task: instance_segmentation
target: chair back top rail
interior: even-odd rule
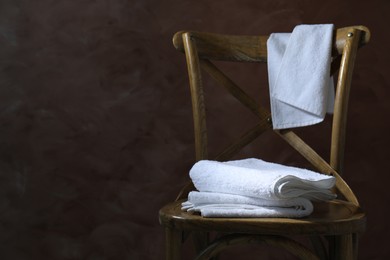
[[[173,44],[177,50],[184,52],[184,50],[182,34],[189,33],[190,37],[195,39],[197,44],[197,50],[200,58],[214,60],[236,61],[257,62],[266,62],[267,58],[267,46],[266,44],[269,36],[256,36],[234,35],[227,35],[203,32],[191,31],[178,31],[173,38]],[[336,30],[335,35],[336,39],[333,46],[333,56],[341,55],[349,32],[354,29],[361,31],[363,35],[359,43],[359,48],[369,42],[371,34],[367,27],[363,26],[352,26],[341,28]]]

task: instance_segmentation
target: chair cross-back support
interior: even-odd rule
[[[203,218],[199,215],[180,211],[181,202],[193,188],[192,182],[183,188],[175,202],[166,205],[160,211],[160,222],[166,228],[166,259],[180,259],[180,245],[185,233],[193,232],[195,245],[200,253],[197,259],[209,259],[228,246],[243,243],[261,242],[282,247],[303,259],[355,259],[357,255],[357,235],[365,229],[365,216],[354,193],[340,175],[343,169],[343,161],[348,101],[355,58],[358,49],[369,42],[370,32],[365,26],[353,26],[337,29],[334,33],[331,70],[332,75],[338,73],[332,129],[330,162],[328,163],[296,134],[291,130],[275,130],[276,134],[286,141],[302,155],[320,172],[336,176],[336,190],[343,199],[315,205],[315,210],[311,216],[301,219],[275,218]],[[182,31],[175,34],[173,41],[175,48],[185,53],[187,62],[193,110],[196,160],[208,159],[206,119],[201,72],[201,68],[208,73],[240,102],[258,117],[257,125],[245,133],[235,142],[218,154],[215,160],[228,160],[241,149],[267,130],[272,129],[270,112],[258,105],[256,100],[248,95],[210,61],[215,60],[241,62],[267,62],[267,36],[236,36],[187,31]],[[289,238],[285,235],[308,235],[317,254],[316,256],[311,250]],[[214,231],[228,234],[209,244],[207,233]],[[315,238],[316,234],[326,238]]]

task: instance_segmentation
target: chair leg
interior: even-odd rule
[[[328,254],[326,248],[322,239],[322,237],[318,236],[311,236],[310,239],[312,245],[314,249],[314,250],[318,256],[321,260],[325,260],[329,259],[328,256]]]
[[[331,245],[333,248],[333,252],[331,255],[330,259],[341,260],[356,260],[357,258],[357,251],[358,245],[357,234],[349,234],[345,235],[335,236],[333,239],[333,245]]]
[[[205,249],[203,248],[206,248],[209,242],[209,236],[208,232],[192,232],[192,237],[196,253],[199,253]]]
[[[208,232],[192,232],[192,236],[195,248],[196,255],[198,255],[206,248],[207,248],[210,242],[210,233]],[[214,256],[209,260],[217,260],[219,259],[218,254]]]
[[[181,256],[181,248],[182,232],[179,230],[172,228],[166,228],[165,234],[166,236],[166,260],[180,260]]]
[[[352,240],[353,244],[353,259],[356,260],[358,257],[358,248],[359,238],[358,234],[354,233],[356,234],[353,234]]]

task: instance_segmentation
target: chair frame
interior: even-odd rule
[[[343,168],[348,103],[354,64],[358,49],[370,41],[370,32],[365,26],[352,26],[335,30],[333,42],[331,72],[333,76],[338,70],[330,150],[330,163],[325,160],[290,129],[274,131],[313,165],[319,172],[335,176],[336,180],[336,192],[344,199],[316,205],[316,213],[304,219],[250,218],[246,219],[224,218],[204,218],[180,210],[180,203],[194,187],[192,182],[185,186],[179,194],[175,202],[168,204],[160,210],[160,223],[166,228],[166,259],[180,259],[180,243],[188,232],[192,232],[199,255],[197,259],[209,259],[225,248],[237,244],[259,242],[282,247],[303,259],[356,259],[357,255],[358,234],[364,231],[366,218],[354,193],[341,176]],[[243,62],[267,62],[267,36],[237,36],[187,31],[180,31],[173,36],[173,43],[176,49],[185,53],[189,78],[194,124],[196,161],[208,159],[208,144],[205,103],[202,82],[201,68],[219,83],[239,101],[259,118],[257,125],[245,133],[235,142],[226,148],[213,159],[221,161],[229,159],[266,130],[272,129],[272,122],[270,112],[260,106],[236,84],[214,65],[211,60]],[[317,256],[311,250],[289,238],[285,235],[307,235],[311,237]],[[238,234],[224,236],[210,244],[207,237],[210,231]],[[311,235],[324,235],[329,246],[323,246],[324,239],[315,238]]]

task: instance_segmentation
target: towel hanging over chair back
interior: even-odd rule
[[[324,118],[326,112],[332,112],[334,101],[334,87],[330,75],[331,53],[332,46],[333,24],[323,24],[321,25],[300,25],[296,26],[292,33],[277,33],[271,34],[267,42],[268,56],[268,66],[271,108],[273,125],[274,129],[280,129],[305,126],[320,123]]]

